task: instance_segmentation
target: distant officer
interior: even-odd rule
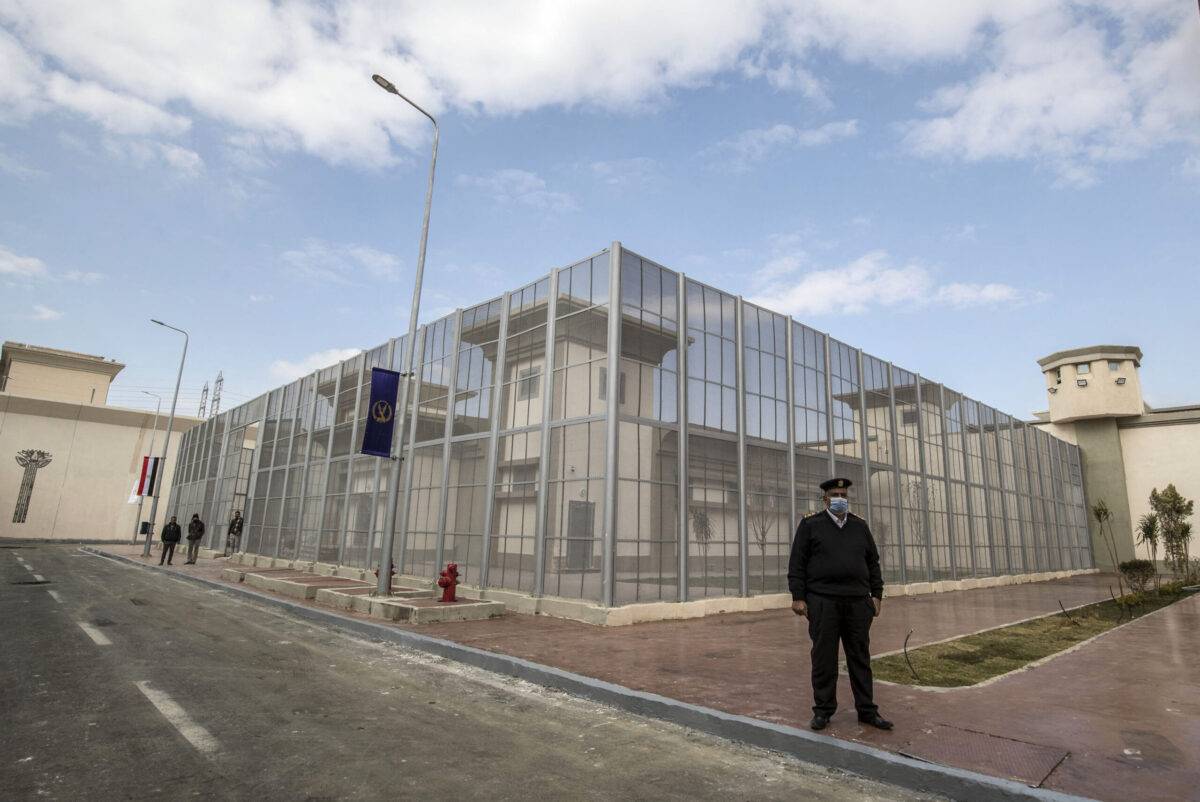
[[[883,586],[878,550],[865,520],[849,512],[848,488],[853,484],[849,479],[835,478],[821,483],[825,510],[807,515],[799,524],[790,554],[788,580],[793,599],[792,612],[807,617],[811,642],[812,685],[814,697],[812,730],[823,730],[835,712],[839,639],[844,652],[859,721],[884,730],[892,729],[893,723],[882,718],[873,700],[868,633],[873,619],[880,614]]]
[[[227,557],[238,551],[244,523],[240,510],[235,510],[227,528],[227,536],[224,554],[221,556]]]
[[[160,565],[163,565],[165,560],[167,565],[171,565],[175,548],[181,539],[181,528],[177,522],[176,516],[171,516],[170,520],[164,527],[160,536],[163,544],[162,553],[160,557]]]
[[[188,527],[187,542],[188,540],[187,553],[187,558],[184,564],[195,564],[198,556],[199,543],[205,532],[205,525],[197,513],[194,513]]]

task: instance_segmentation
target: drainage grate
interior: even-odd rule
[[[50,580],[44,580],[28,579],[26,580],[19,580],[11,582],[10,584],[17,585],[39,585],[50,584]]]
[[[945,765],[1012,779],[1037,788],[1069,753],[1064,749],[1006,738],[945,725],[935,724],[916,733],[900,751],[902,755]]]
[[[128,600],[136,606],[144,606],[149,603],[145,600],[140,598],[132,597]]]

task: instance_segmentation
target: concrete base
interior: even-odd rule
[[[371,586],[364,586],[360,588],[349,589],[335,588],[323,588],[317,591],[315,598],[316,603],[342,611],[350,611],[370,614],[370,602],[374,597],[375,588]],[[399,588],[393,587],[391,599],[409,599],[428,598],[432,595],[427,591],[408,588]]]
[[[684,602],[654,602],[607,608],[590,601],[547,596],[535,597],[528,594],[493,588],[484,589],[464,584],[459,587],[467,595],[481,600],[498,602],[505,610],[528,615],[544,615],[578,621],[598,626],[621,626],[655,621],[692,619],[721,613],[748,612],[787,608],[791,603],[790,593],[780,593],[746,597],[717,597]],[[910,583],[903,585],[888,585],[885,589],[885,597],[908,596],[1039,582],[1097,573],[1097,569],[1070,570]],[[351,579],[375,585],[374,571],[322,563],[313,563],[242,553],[234,556],[241,564],[271,568],[289,568],[318,575]],[[428,577],[397,575],[392,581],[408,589],[430,588],[419,593],[436,594],[435,583]],[[410,620],[380,615],[389,620]],[[368,609],[360,609],[363,613],[372,614]],[[358,609],[352,606],[337,609]]]
[[[402,599],[373,597],[368,600],[368,615],[375,618],[416,624],[487,619],[503,615],[505,611],[505,605],[499,602],[463,600],[455,603],[442,603],[432,599]]]
[[[240,583],[244,580],[246,572],[238,568],[224,568],[221,573],[221,578],[223,581]]]

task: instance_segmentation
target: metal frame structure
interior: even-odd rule
[[[506,292],[499,299],[501,314],[496,347],[486,358],[494,360],[486,425],[479,432],[453,437],[463,310],[455,311],[448,321],[453,326],[452,346],[445,358],[449,366],[445,420],[442,422],[442,438],[423,443],[423,447],[441,445],[442,463],[440,466],[441,484],[421,508],[436,513],[436,542],[428,545],[436,550],[436,561],[439,566],[448,547],[446,543],[452,475],[451,442],[486,439],[487,478],[483,506],[482,557],[478,568],[478,585],[513,590],[520,581],[488,571],[501,534],[497,530],[499,504],[535,505],[531,544],[528,533],[518,538],[510,533],[500,542],[520,541],[519,549],[531,548],[535,576],[523,592],[545,595],[550,572],[558,572],[559,588],[566,571],[583,570],[566,564],[562,554],[548,554],[552,537],[555,549],[567,549],[569,538],[577,549],[582,538],[557,531],[564,523],[549,520],[557,502],[551,496],[551,436],[563,427],[576,424],[603,424],[603,475],[588,474],[588,482],[603,482],[602,506],[593,512],[600,536],[585,535],[599,552],[599,583],[594,580],[572,583],[577,597],[612,607],[617,602],[617,581],[634,585],[622,584],[621,601],[641,600],[640,593],[654,600],[690,601],[712,590],[707,583],[702,590],[692,576],[702,560],[707,565],[707,548],[693,529],[693,511],[698,505],[708,505],[706,515],[724,515],[722,548],[733,549],[735,526],[738,557],[735,568],[732,553],[721,563],[725,575],[719,579],[728,593],[781,592],[785,588],[775,567],[768,583],[766,574],[769,557],[776,560],[786,554],[790,538],[775,530],[774,540],[757,539],[763,551],[763,586],[750,584],[750,523],[746,499],[755,494],[779,494],[778,477],[771,486],[758,487],[764,482],[759,473],[751,477],[752,457],[748,439],[748,394],[760,392],[750,381],[761,382],[762,365],[786,358],[786,370],[775,372],[786,375],[786,393],[776,383],[773,397],[765,389],[762,396],[775,404],[775,447],[786,429],[786,473],[789,490],[786,504],[781,499],[771,507],[781,518],[786,513],[793,528],[800,511],[796,508],[802,444],[797,439],[812,439],[798,432],[797,414],[824,415],[824,453],[820,459],[832,476],[839,463],[835,436],[832,342],[827,334],[816,332],[820,337],[820,352],[811,359],[823,359],[823,367],[810,366],[806,354],[796,354],[797,323],[787,317],[782,327],[787,347],[774,346],[774,355],[764,351],[756,356],[752,380],[748,364],[748,320],[759,326],[758,310],[742,299],[695,282],[693,286],[717,293],[725,327],[719,337],[718,359],[733,344],[733,381],[723,373],[724,379],[715,380],[704,373],[704,364],[691,365],[691,353],[712,360],[711,347],[717,334],[702,335],[709,339],[696,343],[689,328],[708,331],[705,321],[689,321],[690,285],[685,275],[642,260],[643,272],[653,268],[663,272],[654,303],[671,304],[677,312],[671,324],[678,327],[668,335],[668,328],[643,336],[637,326],[642,325],[624,309],[623,263],[638,264],[636,255],[614,242],[607,251],[572,266],[571,269],[587,264],[587,275],[592,276],[592,292],[598,292],[594,272],[607,261],[607,302],[593,301],[597,306],[608,303],[606,327],[604,329],[604,355],[590,357],[587,370],[596,370],[599,364],[609,377],[604,391],[604,412],[592,412],[554,421],[554,394],[579,391],[569,382],[556,388],[555,353],[560,340],[557,311],[561,284],[568,268],[551,270],[546,281],[544,348],[529,359],[541,358],[541,399],[526,400],[541,406],[541,420],[504,428],[506,363],[509,360],[510,318],[517,314],[529,315],[531,307],[524,305],[516,312],[511,308],[515,293]],[[1002,519],[1007,536],[1020,538],[1022,571],[1045,569],[1079,562],[1078,526],[1075,521],[1087,519],[1075,499],[1084,497],[1076,491],[1073,466],[1079,463],[1076,446],[1062,445],[1045,432],[1023,425],[1019,433],[1012,418],[1008,418],[1009,445],[1014,485],[1006,489],[1003,474],[1003,438],[999,436],[999,417],[995,417],[989,434],[983,424],[982,405],[975,403],[981,473],[973,475],[967,429],[969,426],[966,405],[969,399],[960,395],[959,436],[963,455],[962,500],[950,492],[956,481],[951,478],[947,388],[931,382],[923,389],[921,375],[911,371],[915,382],[913,397],[903,399],[906,411],[915,400],[915,418],[906,423],[896,395],[896,368],[891,362],[881,361],[887,373],[886,399],[892,461],[890,482],[873,488],[870,482],[872,462],[867,421],[866,355],[861,349],[852,348],[851,362],[857,366],[857,412],[851,399],[841,417],[855,415],[852,430],[847,419],[843,438],[853,430],[861,455],[853,459],[862,466],[863,480],[857,496],[861,509],[870,523],[878,510],[891,506],[896,510],[892,543],[896,544],[896,564],[885,566],[899,575],[901,582],[921,582],[935,578],[935,571],[958,578],[982,573],[976,564],[976,544],[982,545],[986,536],[993,572],[997,566],[991,490],[998,489],[1003,508],[1009,506],[1009,495],[1016,500],[1014,525],[1006,514]],[[313,459],[318,394],[322,370],[298,379],[296,414],[287,440],[288,459],[280,498],[280,521],[274,524],[274,544],[260,529],[255,543],[246,545],[261,549],[264,543],[272,546],[270,553],[288,559],[301,555],[304,511],[311,481],[311,469],[318,464]],[[215,437],[214,418],[185,434],[180,448],[180,463],[175,466],[175,484],[168,509],[178,516],[201,510],[203,517],[221,508],[222,498],[229,493],[224,467],[233,433],[232,415],[245,415],[246,405],[220,413],[224,427],[220,438]],[[413,466],[428,336],[431,323],[416,330],[409,381],[408,406],[396,416],[407,430],[399,437],[398,453],[404,458],[392,464],[392,470],[405,472],[385,483],[381,463],[375,464],[368,543],[371,550],[377,550],[379,540],[388,541],[385,531],[382,538],[376,538],[376,521],[380,504],[392,502],[389,486],[398,488],[394,554],[397,571],[404,574],[409,546],[410,506],[413,504]],[[920,447],[919,466],[911,466],[914,475],[918,472],[924,487],[931,480],[926,448],[940,448],[946,490],[944,517],[949,559],[942,554],[943,544],[935,549],[931,538],[932,508],[927,493],[920,499],[920,516],[907,522],[901,498],[900,428],[906,427],[905,438],[914,435]],[[358,449],[360,409],[367,361],[366,353],[351,358],[359,360],[357,368],[344,378],[344,362],[333,371],[333,416],[326,432],[326,452],[319,459],[324,463],[326,485],[315,524],[318,534],[314,547],[320,559],[329,497],[337,401],[347,384],[356,375],[355,412],[349,424],[354,450]],[[500,438],[530,432],[540,432],[541,440],[536,449],[537,470],[533,495],[513,494],[509,482],[502,488],[498,476]],[[645,454],[622,454],[621,426],[653,426],[662,438],[673,432],[678,443],[677,454],[659,450],[648,459],[665,459],[677,475],[677,486],[667,491],[654,490],[664,484],[657,468],[647,468]],[[259,417],[241,422],[241,426],[257,423],[258,434],[249,474],[246,506],[247,527],[261,521],[267,501],[255,502],[266,416],[272,413],[263,397],[251,402]],[[631,407],[623,412],[620,402],[622,362],[627,359],[639,370],[636,393],[646,394],[645,376],[654,377],[649,392],[664,394],[659,403],[667,407],[652,413]],[[338,561],[345,560],[355,455],[348,456],[346,487],[341,490],[343,501],[338,530],[324,550],[326,559],[331,557],[328,545],[336,544]],[[659,354],[675,350],[673,366],[635,360],[635,356],[622,357],[623,338],[651,336]],[[286,506],[290,499],[288,475],[300,470],[297,535],[294,549],[282,549],[281,534]],[[711,428],[711,420],[703,417],[704,404],[711,406],[713,393],[726,399],[733,393],[735,425],[725,419],[725,428]],[[617,492],[621,480],[639,485],[634,495],[642,493],[654,509],[662,510],[638,523],[637,516],[644,513],[623,509],[625,491]],[[736,448],[736,465],[730,454],[715,461],[690,449],[690,438],[702,435],[713,442]],[[942,435],[939,443],[927,442],[926,430],[934,421],[924,420],[923,402],[938,403]],[[1029,527],[1020,520],[1022,499],[1032,507],[1042,503],[1042,531],[1027,531]],[[203,492],[209,471],[199,474],[203,459],[218,459],[215,492],[210,497]],[[292,464],[291,452],[297,432],[307,429],[309,437],[302,464]],[[906,545],[923,542],[925,566],[908,565]],[[999,474],[993,478],[988,463],[984,437],[992,437]],[[1029,489],[1022,494],[1015,448],[1025,447],[1025,486]],[[668,529],[645,535],[646,521],[674,519]],[[394,364],[398,345],[396,338],[387,342],[387,364]],[[690,475],[708,458],[708,470],[717,477]],[[810,383],[802,411],[796,384]],[[818,451],[809,447],[803,475],[811,477],[811,459]],[[977,511],[972,488],[981,489],[984,509]],[[279,388],[277,417],[286,401],[287,387]],[[1041,450],[1044,441],[1049,450],[1046,471],[1042,471]],[[1049,553],[1051,563],[1043,568],[1034,553]],[[690,398],[691,388],[707,387],[702,398]],[[780,423],[777,404],[786,402],[786,420]],[[971,565],[962,564],[958,549],[966,547]],[[824,383],[817,397],[812,397],[814,377]],[[642,561],[655,555],[648,574],[640,566]],[[665,397],[674,382],[673,410]],[[518,562],[529,559],[528,552],[517,552]],[[533,465],[533,454],[522,458],[522,464]],[[1010,547],[1004,564],[1015,563]],[[642,527],[627,537],[625,527]],[[733,332],[724,316],[732,312]],[[727,485],[700,484],[701,482],[726,481]],[[907,531],[913,526],[923,526],[924,532]],[[631,340],[629,346],[636,348],[643,341]],[[312,384],[307,394],[302,391],[306,381]],[[754,402],[763,421],[761,402]],[[535,288],[533,304],[541,304]],[[965,532],[956,522],[966,520]],[[562,328],[570,338],[572,328]],[[1062,553],[1065,548],[1072,548],[1071,554]],[[871,391],[883,395],[883,388]]]

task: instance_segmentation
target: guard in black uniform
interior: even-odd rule
[[[836,710],[839,639],[844,652],[859,721],[886,731],[894,725],[880,716],[873,699],[869,644],[869,631],[873,618],[880,614],[883,585],[878,551],[866,521],[849,512],[848,489],[853,482],[842,477],[822,482],[825,510],[804,516],[798,527],[790,554],[788,580],[793,599],[792,610],[798,615],[807,617],[812,646],[811,653],[814,714],[810,725],[813,730],[823,730]]]

